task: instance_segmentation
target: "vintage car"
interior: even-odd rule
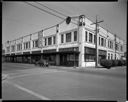
[[[35,62],[35,65],[43,66],[44,67],[48,67],[49,65],[48,61],[43,59],[40,60]]]

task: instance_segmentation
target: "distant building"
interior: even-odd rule
[[[67,66],[74,66],[84,67],[95,66],[95,61],[96,57],[95,56],[96,50],[95,46],[96,40],[95,31],[95,25],[89,25],[94,22],[91,21],[83,15],[81,15],[81,16],[77,18],[72,18],[76,20],[70,20],[73,21],[69,23],[69,24],[65,22],[65,21],[54,27],[34,34],[27,35],[12,41],[7,41],[5,45],[6,49],[5,48],[6,61],[17,62],[28,63],[32,63],[34,59],[35,60],[38,60],[42,58],[47,59],[50,63],[54,65]],[[99,60],[99,64],[101,59],[120,59],[122,55],[123,56],[124,56],[123,47],[123,40],[120,39],[114,35],[103,28],[99,26],[98,41]],[[72,23],[73,22],[77,23],[76,24]]]

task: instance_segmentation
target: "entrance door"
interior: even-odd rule
[[[61,54],[60,57],[60,65],[66,65],[67,61],[67,55],[65,54]]]

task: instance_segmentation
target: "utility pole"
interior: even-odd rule
[[[98,50],[98,35],[99,29],[98,31],[99,23],[103,22],[103,19],[102,21],[98,21],[97,18],[97,14],[96,16],[96,22],[92,23],[91,25],[95,24],[96,25],[95,29],[96,41],[96,45],[95,43],[96,49],[96,61],[95,66],[97,69],[98,65],[98,55],[99,57]]]
[[[115,36],[115,61],[116,59],[116,47],[117,49],[116,42],[116,33]]]

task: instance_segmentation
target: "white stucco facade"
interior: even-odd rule
[[[8,42],[5,43],[5,55],[10,55],[13,53],[15,53],[15,55],[20,52],[23,54],[23,52],[28,52],[32,53],[32,51],[41,51],[42,54],[44,50],[50,50],[55,49],[56,51],[56,53],[60,51],[58,50],[62,48],[67,48],[78,47],[79,51],[79,57],[78,66],[87,68],[85,67],[95,66],[94,55],[92,55],[88,54],[88,59],[86,56],[85,48],[90,48],[95,50],[95,25],[91,25],[93,22],[84,16],[84,15],[80,17],[82,18],[76,18],[74,22],[74,20],[73,18],[69,24],[65,24],[67,23],[65,21],[60,24],[59,25],[46,30],[43,30],[40,36],[39,35],[38,33],[28,35],[16,40]],[[123,48],[123,40],[122,40],[117,37],[115,39],[115,35],[101,27],[99,27],[98,40],[98,50],[101,50],[106,51],[106,59],[115,59],[115,55],[116,55],[116,59],[120,59],[123,55],[124,53],[122,49],[121,51],[121,45]],[[42,45],[42,47],[39,47],[33,48],[33,41],[35,40],[39,40],[39,37],[42,37],[40,38]],[[59,62],[60,58],[59,55],[60,54],[56,54],[56,64],[59,65],[60,61]],[[71,33],[71,41],[66,41],[67,39],[66,35],[67,33]],[[18,44],[21,43],[22,45],[22,50],[18,51],[17,52],[17,47],[16,45]],[[30,42],[30,47],[31,48],[24,49],[24,46],[29,46],[24,44],[26,42]],[[11,52],[11,46],[15,44],[15,51]],[[115,40],[119,47],[120,48],[115,50]],[[75,37],[74,32],[77,31],[77,40],[75,40]],[[63,36],[63,42],[61,41],[62,39],[62,34]],[[81,23],[83,25],[78,25]],[[86,37],[86,33],[87,31],[87,35]],[[55,44],[54,41],[54,39],[55,40]],[[10,47],[10,49],[7,48]],[[111,47],[108,46],[110,45]],[[73,21],[74,23],[72,23]],[[76,24],[74,24],[75,22]],[[46,46],[45,44],[46,42]],[[55,36],[55,39],[54,38]]]

